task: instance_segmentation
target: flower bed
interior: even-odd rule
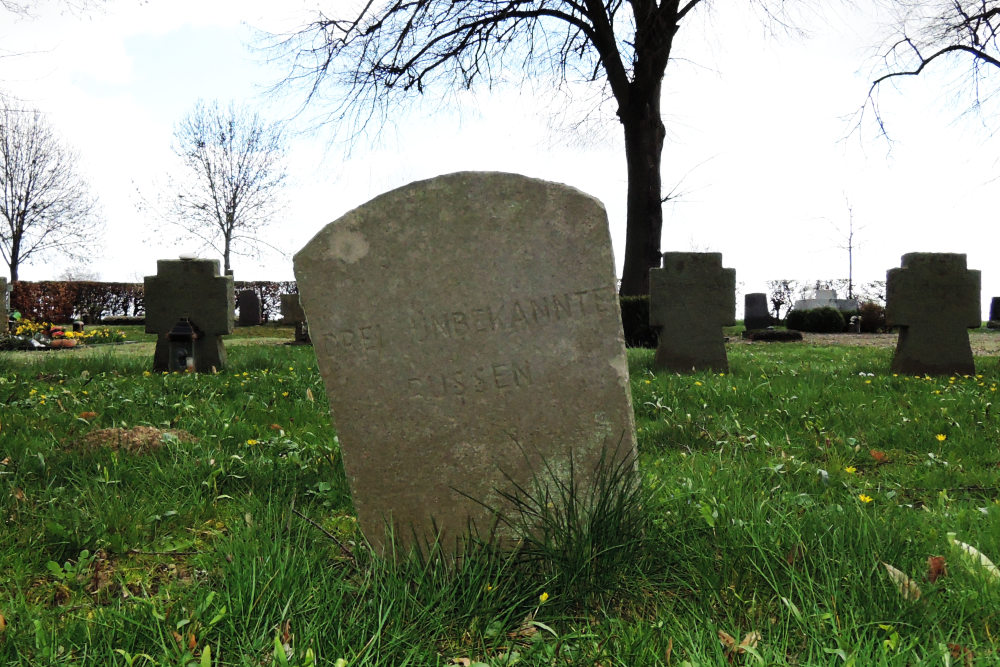
[[[35,322],[28,320],[21,320],[12,334],[0,335],[0,350],[29,350],[36,349],[69,348],[79,345],[86,345],[123,342],[126,338],[124,331],[104,327],[92,328],[81,332],[67,331],[64,327],[45,322]]]

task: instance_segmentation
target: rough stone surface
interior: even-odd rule
[[[746,330],[762,329],[772,325],[774,322],[769,310],[767,296],[765,293],[750,293],[745,295],[744,300],[745,305],[744,312],[744,325]]]
[[[221,335],[232,333],[235,302],[232,276],[220,276],[218,260],[200,259],[157,260],[157,275],[144,277],[145,332],[158,334],[154,357],[154,371],[168,370],[168,333],[181,318],[188,318],[202,334],[194,345],[197,372],[211,372],[212,368],[223,369],[226,357]]]
[[[886,298],[886,320],[889,327],[899,327],[898,341],[891,368],[894,372],[919,375],[974,374],[975,368],[967,329],[980,327],[980,271],[967,269],[966,255],[949,253],[911,253],[902,256],[901,267],[887,271]]]
[[[989,319],[986,326],[991,329],[995,329],[1000,328],[1000,297],[992,297],[989,314]]]
[[[295,335],[294,342],[303,344],[311,342],[304,312],[301,305],[298,293],[280,295],[282,315],[282,320],[284,324],[292,324],[295,328]]]
[[[658,328],[659,342],[653,365],[658,369],[680,372],[703,370],[728,371],[728,361],[721,327],[735,323],[735,269],[723,268],[721,253],[669,252],[663,254],[662,268],[650,269],[650,325]]]
[[[254,290],[243,290],[238,293],[236,301],[239,314],[239,326],[258,326],[263,322],[262,316],[260,299]]]
[[[6,332],[8,328],[9,310],[9,301],[8,282],[6,278],[0,277],[0,333]]]
[[[600,458],[634,461],[635,444],[625,352],[606,214],[600,202],[572,188],[512,174],[463,172],[415,183],[382,195],[325,227],[294,257],[295,272],[339,438],[361,528],[374,546],[384,545],[385,527],[391,525],[399,539],[422,546],[439,531],[444,545],[454,545],[471,523],[484,536],[495,520],[486,507],[505,511],[500,490],[512,491],[512,481],[531,489],[534,476],[545,482],[548,471],[566,481],[572,464],[578,488],[589,489]]]

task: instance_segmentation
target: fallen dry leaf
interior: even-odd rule
[[[904,599],[917,601],[921,595],[921,591],[917,585],[910,577],[900,570],[887,563],[882,563],[886,569],[892,582],[893,582]]]
[[[11,492],[16,501],[25,501],[25,495],[22,489],[18,488],[19,487],[14,487]]]
[[[314,400],[313,393],[312,394],[311,389],[307,388],[306,393],[306,398],[311,402],[315,401]]]
[[[282,644],[289,644],[291,640],[292,636],[290,630],[290,620],[286,620],[282,626]]]
[[[6,629],[6,620],[3,614],[1,612],[0,615],[0,634],[5,633]]]
[[[889,458],[885,453],[878,450],[870,449],[870,454],[875,461],[879,464],[884,464],[889,462]]]
[[[274,423],[272,423],[269,428],[272,430],[277,431],[282,431],[283,427],[278,424]]]
[[[928,580],[932,583],[936,582],[940,577],[947,576],[947,568],[944,556],[929,556],[927,560],[928,564]]]
[[[950,532],[946,534],[950,542],[961,549],[962,553],[967,559],[983,568],[986,572],[996,578],[1000,578],[1000,570],[987,556],[971,545],[960,541],[956,539],[956,533]]]
[[[736,655],[740,655],[745,653],[747,649],[754,649],[763,636],[759,632],[753,631],[746,634],[741,642],[737,644],[735,638],[724,631],[718,629],[718,637],[728,653]]]
[[[81,419],[90,420],[98,416],[97,412],[90,411],[81,412],[78,416]]]
[[[965,666],[970,667],[973,665],[973,659],[974,655],[971,650],[963,646],[957,644],[949,643],[947,646],[953,658],[957,659],[961,658]]]

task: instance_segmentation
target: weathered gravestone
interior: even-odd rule
[[[338,433],[360,525],[370,542],[384,547],[385,528],[391,525],[398,539],[421,546],[434,538],[435,526],[445,545],[454,545],[471,523],[481,536],[488,534],[495,519],[489,509],[505,510],[501,491],[514,492],[514,483],[528,489],[553,474],[567,484],[571,469],[580,495],[587,495],[599,462],[634,464],[635,445],[626,360],[606,212],[597,200],[569,187],[512,174],[464,172],[414,183],[380,196],[323,228],[295,257],[295,273]]]
[[[288,324],[293,324],[295,328],[294,342],[300,344],[307,344],[311,342],[309,335],[307,322],[297,293],[292,294],[280,294],[283,323]]]
[[[157,260],[157,275],[144,277],[145,332],[158,334],[154,357],[154,370],[163,371],[171,369],[170,356],[171,343],[169,334],[182,319],[188,319],[198,336],[193,342],[194,370],[200,373],[224,368],[226,357],[221,336],[233,332],[234,293],[233,276],[220,276],[218,260],[184,258],[176,260]]]
[[[680,372],[709,369],[720,371],[728,371],[728,361],[721,327],[735,323],[735,269],[722,267],[722,253],[669,252],[663,254],[663,267],[650,270],[650,325],[658,328],[659,343],[653,365],[658,369]]]
[[[886,298],[886,320],[889,327],[899,327],[899,336],[891,368],[896,373],[937,375],[957,373],[975,374],[974,361],[966,329],[980,326],[980,271],[967,269],[966,255],[947,253],[911,253],[902,256],[901,267],[887,271]]]
[[[8,311],[8,286],[7,279],[0,277],[0,333],[8,333],[8,320],[9,316]]]
[[[237,296],[237,307],[239,311],[239,326],[259,326],[262,322],[261,304],[259,298],[254,290],[241,290]]]
[[[992,297],[989,314],[989,319],[986,326],[991,329],[996,329],[1000,328],[1000,297]]]
[[[745,295],[744,324],[746,330],[763,329],[773,325],[773,319],[768,308],[767,294],[763,293],[750,293]]]

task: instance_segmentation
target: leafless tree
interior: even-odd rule
[[[384,122],[391,114],[433,86],[446,90],[468,89],[479,83],[490,86],[509,77],[552,77],[560,84],[581,80],[604,86],[617,105],[617,115],[624,132],[628,182],[626,246],[620,292],[624,295],[648,294],[648,269],[659,265],[662,222],[661,159],[666,131],[661,116],[661,86],[677,32],[707,0],[366,0],[348,17],[342,8],[336,17],[324,14],[276,46],[293,63],[284,84],[306,84],[310,101],[323,96],[328,83],[338,92],[328,120],[361,128]],[[768,13],[765,0],[750,0]]]
[[[1000,79],[1000,45],[997,40],[1000,29],[1000,0],[890,0],[890,4],[898,11],[899,18],[895,35],[882,53],[883,67],[871,84],[865,108],[871,107],[881,130],[885,132],[883,118],[878,106],[876,94],[882,84],[892,80],[920,75],[933,66],[944,66],[949,62],[967,61],[970,69],[974,106],[1000,92],[997,83]]]
[[[184,165],[183,174],[173,179],[173,197],[167,217],[186,232],[195,236],[222,255],[226,273],[231,270],[231,254],[256,254],[262,246],[275,247],[261,238],[261,233],[271,221],[281,202],[281,191],[287,176],[285,161],[287,152],[282,125],[265,121],[256,111],[231,103],[224,109],[218,103],[199,101],[191,112],[175,126],[173,149]]]
[[[60,142],[40,111],[21,106],[11,98],[0,95],[0,254],[8,266],[12,283],[18,280],[20,267],[29,261],[54,253],[73,259],[81,259],[101,241],[98,235],[101,226],[95,215],[96,203],[83,179],[77,172],[77,155]]]

